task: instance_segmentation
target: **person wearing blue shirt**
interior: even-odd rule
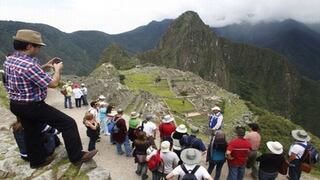
[[[204,152],[206,151],[206,147],[202,140],[196,137],[196,135],[199,131],[199,129],[195,127],[194,127],[192,128],[191,129],[191,134],[189,135],[184,135],[180,141],[180,145],[182,146],[182,149],[190,148],[194,148],[202,152]]]

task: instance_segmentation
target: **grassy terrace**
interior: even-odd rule
[[[183,99],[179,98],[176,98],[176,94],[170,90],[169,86],[166,80],[164,79],[157,83],[155,83],[155,80],[159,74],[159,71],[153,71],[149,73],[132,72],[132,70],[127,70],[129,71],[121,71],[121,74],[124,74],[126,78],[125,83],[129,88],[137,91],[138,94],[139,90],[143,90],[160,97],[166,102],[172,111],[172,112],[180,114],[193,111],[195,110],[193,106],[189,101],[185,100],[183,104]]]

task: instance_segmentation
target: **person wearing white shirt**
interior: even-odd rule
[[[83,103],[82,101],[83,105],[87,106],[88,104],[87,99],[87,95],[88,93],[87,88],[83,82],[81,85],[81,88],[80,88],[83,94],[82,99]]]
[[[154,141],[156,138],[156,133],[157,127],[155,123],[154,123],[150,121],[154,119],[153,115],[148,115],[146,116],[144,121],[142,121],[141,126],[140,125],[142,131],[146,132],[147,139],[152,143],[152,145],[156,146]]]
[[[223,123],[222,125],[223,121],[223,116],[221,112],[221,109],[217,106],[216,106],[211,109],[213,113],[209,116],[209,128],[215,131],[218,130],[222,129]]]
[[[197,179],[200,180],[204,179],[209,180],[213,180],[213,179],[206,169],[202,166],[199,165],[201,159],[201,155],[202,153],[198,150],[193,148],[189,148],[182,151],[180,156],[183,162],[183,164],[178,166],[171,172],[166,176],[166,179],[172,180],[174,176],[178,176],[182,177],[186,175],[186,171],[188,172],[192,172]]]
[[[291,133],[292,137],[296,140],[295,141],[291,146],[289,150],[289,174],[290,180],[299,180],[301,175],[300,165],[301,163],[301,159],[307,146],[307,142],[311,139],[309,135],[303,130],[292,130]]]
[[[73,92],[75,100],[76,107],[79,108],[81,107],[81,98],[83,95],[82,91],[81,90],[77,84],[73,90]]]

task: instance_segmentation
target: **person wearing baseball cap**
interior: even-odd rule
[[[42,47],[47,45],[43,41],[40,33],[36,31],[28,29],[20,29],[13,38],[13,45],[15,52],[8,56],[6,58],[3,65],[5,73],[5,78],[11,81],[5,81],[5,86],[8,92],[10,101],[10,109],[14,115],[20,118],[25,131],[26,149],[27,149],[31,168],[38,168],[50,164],[54,158],[46,155],[42,140],[41,131],[39,127],[40,124],[48,124],[62,133],[69,159],[72,163],[77,164],[91,159],[97,153],[97,149],[86,153],[82,151],[82,145],[76,122],[75,120],[60,111],[45,103],[45,99],[47,95],[47,88],[55,88],[58,86],[60,79],[60,73],[63,67],[63,65],[60,58],[54,58],[50,60],[45,64],[41,66],[37,57]],[[53,77],[44,71],[53,68],[54,70]]]

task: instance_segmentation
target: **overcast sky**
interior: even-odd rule
[[[188,10],[192,10],[198,13],[204,22],[210,26],[219,27],[225,25],[244,21],[255,22],[262,20],[266,21],[275,20],[283,20],[289,18],[308,23],[320,23],[320,0],[0,0],[0,20],[10,20],[27,22],[48,24],[66,32],[71,32],[79,30],[96,30],[103,31],[110,34],[115,34],[131,30],[139,26],[144,25],[153,20],[159,21],[168,18],[172,19],[177,17],[182,13]]]

